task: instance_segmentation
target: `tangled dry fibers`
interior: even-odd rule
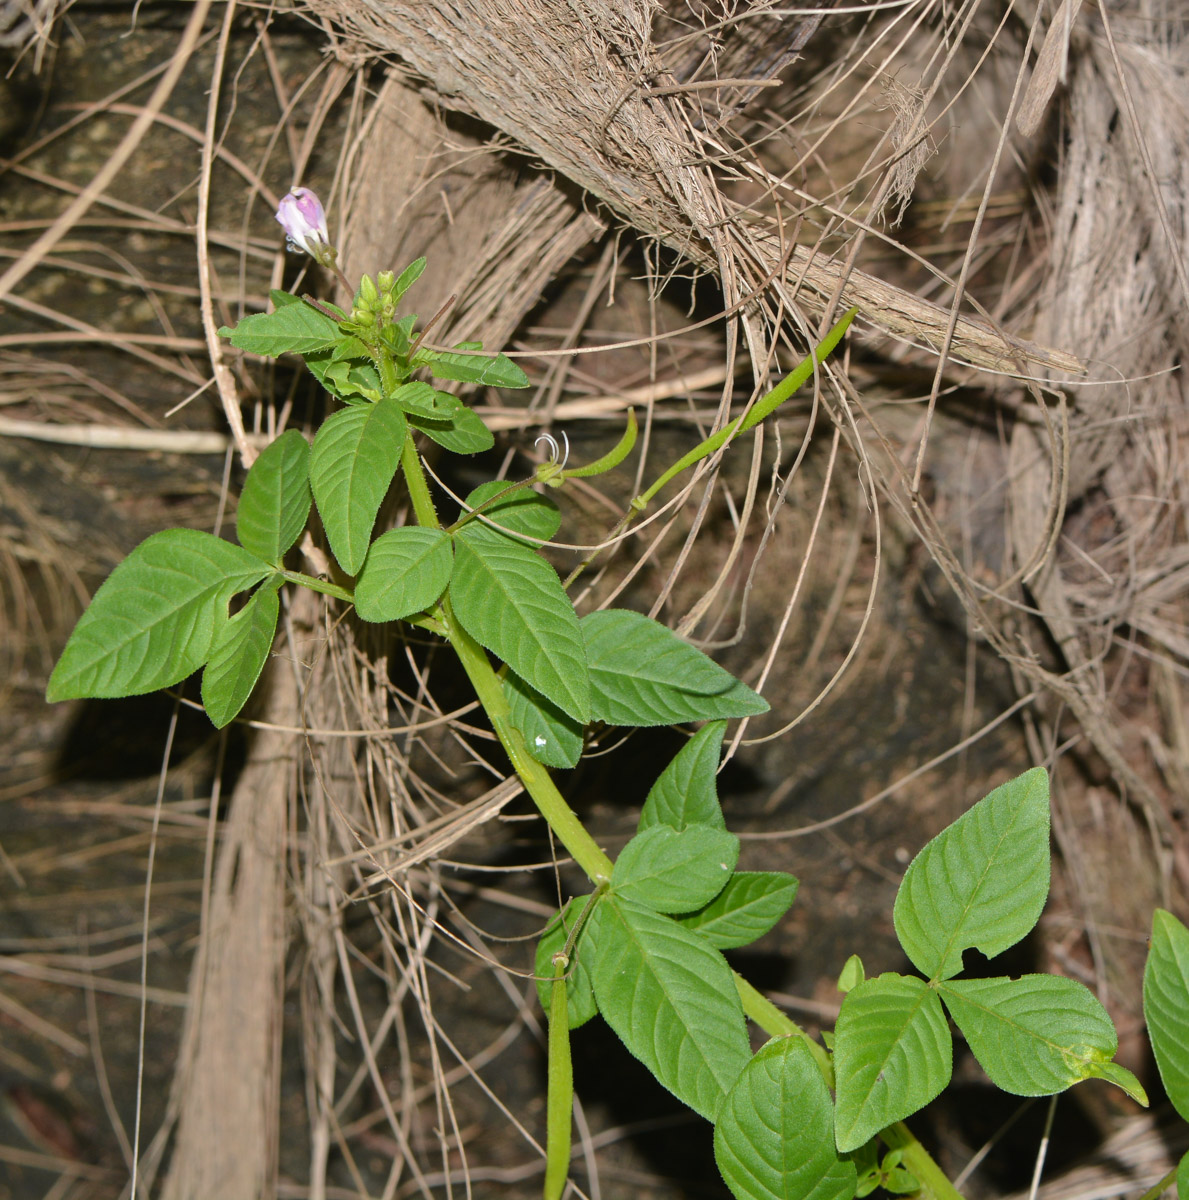
[[[1189,888],[1183,809],[1189,793],[1187,443],[1185,364],[1189,344],[1189,25],[1181,0],[1071,0],[1025,8],[999,0],[901,0],[868,6],[621,0],[294,0],[335,56],[325,94],[335,102],[358,67],[381,61],[391,69],[340,166],[345,268],[349,277],[433,254],[424,311],[457,293],[442,333],[504,344],[576,253],[603,245],[588,304],[614,270],[618,235],[644,244],[656,293],[674,273],[711,276],[728,320],[717,421],[725,420],[741,364],[760,387],[844,307],[858,305],[857,353],[821,372],[806,433],[848,447],[868,505],[894,513],[950,588],[969,633],[1011,667],[1034,762],[1062,762],[1069,784],[1055,787],[1054,831],[1101,995],[1126,1017],[1143,951],[1101,931],[1144,922],[1154,903],[1179,906]],[[382,1194],[423,1194],[470,1177],[450,1085],[483,1077],[435,1018],[425,954],[451,901],[439,858],[516,796],[482,734],[436,700],[427,667],[403,644],[357,630],[314,607],[291,612],[252,760],[238,782],[220,845],[169,1121],[144,1161],[144,1183],[162,1172],[168,1200],[272,1194],[277,1185],[279,1031],[285,967],[300,945],[311,1198],[328,1197],[328,1164],[335,1151],[355,1169],[348,1113],[369,1089],[392,1161]],[[527,409],[500,409],[493,424],[509,430],[658,400],[659,388],[558,404],[565,377],[560,361]],[[724,584],[759,518],[759,445],[726,564],[681,623],[687,636],[711,638]],[[47,0],[7,0],[0,9],[0,42],[39,36],[55,7]],[[251,453],[236,376],[221,367],[217,384],[238,442]],[[459,762],[487,773],[492,786],[464,798],[449,791]],[[366,1011],[353,983],[361,960],[385,993],[379,1011]],[[666,587],[673,588],[711,499],[709,483]],[[376,947],[357,952],[348,924],[365,911]],[[513,983],[498,975],[523,1029],[534,1023]],[[378,1047],[391,1041],[403,1052],[395,1078],[383,1068]],[[456,924],[449,935],[483,959],[489,948]],[[1162,1146],[1144,1141],[1143,1171],[1160,1173]],[[394,663],[416,680],[404,691],[392,682]],[[315,543],[305,543],[311,571],[326,566]]]

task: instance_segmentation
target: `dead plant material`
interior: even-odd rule
[[[279,1062],[285,956],[286,842],[299,765],[292,735],[267,731],[257,734],[249,760],[231,796],[210,897],[192,976],[189,1010],[174,1085],[177,1133],[161,1195],[168,1200],[208,1200],[213,1196],[265,1196],[275,1194],[278,1144]],[[309,660],[319,639],[318,602],[313,593],[298,592],[287,620],[293,641],[273,662],[263,716],[270,723],[292,727],[302,716],[303,690],[298,664]]]
[[[803,244],[790,245],[774,221],[738,210],[720,194],[709,163],[722,157],[722,145],[702,136],[687,99],[651,37],[653,5],[592,2],[578,6],[538,0],[504,13],[497,24],[481,0],[458,4],[390,3],[380,8],[353,0],[308,0],[317,14],[344,26],[379,52],[396,54],[434,86],[441,104],[487,122],[599,200],[638,231],[655,236],[700,268],[718,273],[730,301],[758,303],[772,290],[788,304],[800,304],[815,322],[832,306],[856,304],[875,327],[938,351],[946,342],[950,313]],[[1027,363],[1065,372],[1080,372],[1082,362],[1061,351],[1033,345],[960,315],[949,344],[955,357],[996,370],[1024,370]]]

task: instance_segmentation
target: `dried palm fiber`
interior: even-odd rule
[[[392,75],[383,84],[370,115],[356,183],[350,197],[343,261],[348,279],[386,269],[400,269],[433,247],[433,256],[412,297],[424,321],[429,319],[452,293],[457,297],[433,336],[472,337],[469,331],[482,328],[488,345],[502,346],[558,270],[605,227],[598,219],[576,207],[544,177],[519,173],[488,151],[476,135],[450,128],[402,75]],[[400,147],[400,171],[392,171],[393,145]],[[462,269],[444,270],[443,256]]]
[[[657,6],[649,2],[568,4],[553,0],[494,5],[482,0],[454,4],[375,0],[305,0],[319,16],[334,21],[380,53],[393,54],[431,82],[441,105],[486,121],[645,234],[654,235],[701,268],[717,271],[730,302],[753,298],[762,305],[769,287],[817,318],[830,303],[857,304],[876,328],[938,348],[944,342],[950,314],[906,291],[817,254],[809,246],[789,245],[773,220],[756,220],[724,198],[706,161],[721,148],[697,126],[703,122],[650,36]],[[993,368],[1022,369],[1028,362],[1074,372],[1082,365],[1072,355],[1019,340],[979,320],[959,317],[952,337],[952,354]],[[746,25],[726,23],[724,42]]]
[[[204,1200],[212,1196],[254,1197],[276,1194],[281,1024],[285,957],[286,835],[299,765],[291,732],[302,718],[302,664],[309,661],[318,643],[318,601],[312,592],[298,591],[288,614],[289,643],[274,656],[264,683],[263,720],[280,728],[259,731],[231,796],[191,981],[189,1005],[170,1106],[177,1119],[173,1150],[161,1193],[164,1200]]]
[[[30,45],[37,44],[38,64],[51,28],[57,15],[69,6],[69,0],[0,0],[0,47],[27,49]]]
[[[1152,902],[1169,903],[1167,876],[1172,869],[1189,885],[1183,835],[1167,813],[1170,796],[1185,796],[1182,671],[1172,666],[1189,658],[1185,456],[1189,446],[1182,365],[1189,354],[1189,305],[1183,266],[1189,254],[1189,47],[1183,6],[1169,0],[1109,5],[1113,51],[1099,10],[1086,7],[1071,28],[1067,88],[1061,108],[1063,151],[1057,174],[1048,275],[1037,300],[1037,333],[1092,360],[1100,384],[1078,388],[1070,399],[1066,511],[1058,551],[1027,578],[1031,595],[1064,660],[1060,693],[1158,837],[1158,872],[1138,873],[1117,854],[1120,833],[1100,810],[1075,805],[1058,826],[1066,862],[1084,862],[1090,885],[1082,898],[1093,921],[1144,925]],[[1020,421],[1010,444],[1010,536],[1018,563],[1031,562],[1044,535],[1053,473],[1044,431]],[[1129,648],[1116,649],[1136,635],[1158,687],[1173,694],[1162,719],[1148,696],[1134,697],[1134,685],[1117,697]],[[1134,981],[1143,947],[1131,947],[1129,978]],[[1132,896],[1133,912],[1118,912],[1118,896]],[[1130,119],[1127,91],[1143,123],[1137,129]],[[1152,161],[1145,164],[1140,137]]]

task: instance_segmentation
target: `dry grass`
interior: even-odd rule
[[[0,219],[1,437],[30,440],[64,497],[55,508],[44,478],[0,476],[0,610],[7,622],[2,669],[14,713],[27,712],[84,594],[137,536],[164,522],[220,528],[233,501],[228,481],[266,439],[308,415],[308,400],[271,373],[223,356],[212,331],[292,277],[268,210],[290,181],[314,182],[332,203],[349,277],[429,255],[422,312],[456,294],[442,337],[515,343],[537,384],[526,402],[474,398],[506,440],[502,471],[517,476],[533,456],[530,430],[564,427],[592,455],[636,405],[644,428],[636,485],[800,356],[806,338],[848,303],[861,306],[860,334],[773,429],[690,479],[598,561],[578,604],[629,603],[656,612],[768,691],[775,713],[733,738],[741,762],[767,762],[791,731],[834,740],[872,687],[914,701],[897,604],[918,579],[969,638],[954,736],[914,747],[888,776],[820,815],[782,807],[809,782],[794,765],[769,774],[759,845],[830,834],[830,857],[863,856],[851,832],[907,795],[925,826],[956,814],[930,811],[929,781],[970,778],[949,793],[960,808],[983,781],[975,750],[1020,717],[1030,758],[1053,766],[1061,926],[1045,943],[1052,965],[1094,985],[1123,1024],[1125,1052],[1139,1055],[1135,986],[1151,904],[1182,906],[1189,873],[1181,810],[1189,784],[1184,463],[1186,312],[1186,31],[1172,0],[1085,9],[1028,27],[1010,5],[921,1],[824,19],[751,7],[534,2],[500,25],[485,5],[309,0],[304,57],[291,24],[199,1],[149,54],[0,163],[0,186],[27,197]],[[148,1118],[107,1103],[120,1159],[93,1164],[75,1138],[0,1149],[30,1172],[57,1164],[56,1196],[114,1196],[133,1163],[172,1200],[220,1195],[387,1196],[538,1187],[540,1115],[521,1091],[540,1047],[524,942],[567,884],[447,664],[425,648],[295,604],[222,822],[213,742],[188,760],[193,793],[166,799],[180,769],[163,770],[157,807],[87,796],[93,848],[22,849],[0,865],[29,897],[76,855],[205,846],[200,913],[153,941],[169,885],[153,881],[144,919],[125,922],[116,957],[53,962],[38,939],[12,948],[0,1004],[30,1044],[102,1071],[102,1018],[87,1016],[87,1046],[61,1024],[38,1025],[32,985],[130,992],[152,1012],[181,998],[153,983],[159,947],[198,944],[173,1096]],[[581,1195],[674,1194],[610,1115],[579,1110]],[[74,52],[69,16],[7,0],[0,32],[39,66]],[[614,523],[633,480],[574,490],[567,545],[594,547]],[[3,791],[26,802],[56,776],[31,750]],[[194,473],[179,454],[215,454],[166,521],[159,502]],[[102,160],[80,170],[78,148],[98,128],[108,140]],[[985,703],[998,659],[1011,672],[1015,695]],[[878,845],[865,858],[886,887],[896,873]],[[623,816],[592,804],[591,816],[613,840]],[[188,170],[157,187],[161,161],[182,153]],[[6,1064],[26,1076],[41,1070],[30,1049]],[[77,302],[80,289],[107,299],[101,319]]]

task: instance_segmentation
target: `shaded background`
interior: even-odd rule
[[[1185,257],[1186,29],[1173,4],[1119,5],[1051,25],[990,2],[851,12],[546,4],[512,11],[320,2],[283,11],[183,4],[2,6],[9,71],[0,108],[0,654],[0,848],[0,1197],[125,1195],[139,1117],[142,1181],[164,1196],[350,1196],[537,1193],[542,1166],[544,1052],[531,981],[532,939],[576,880],[523,800],[492,794],[505,768],[472,713],[441,721],[469,698],[443,656],[295,600],[254,718],[217,737],[194,705],[197,692],[47,708],[44,680],[85,599],[132,545],[159,528],[182,524],[229,534],[243,465],[226,433],[233,409],[257,446],[288,424],[309,430],[325,410],[300,370],[233,358],[213,383],[202,306],[217,325],[264,306],[270,286],[334,293],[282,249],[274,199],[296,181],[324,195],[350,278],[427,254],[431,268],[410,299],[425,317],[456,295],[441,335],[523,352],[533,391],[469,396],[501,433],[491,455],[439,468],[449,489],[531,470],[539,431],[567,431],[578,461],[603,453],[635,404],[646,434],[624,473],[563,495],[567,544],[596,542],[635,492],[773,372],[791,367],[837,292],[863,309],[845,361],[606,563],[578,602],[653,610],[770,697],[720,778],[729,825],[744,835],[743,867],[791,869],[803,883],[790,917],[735,963],[810,1029],[833,1024],[840,966],[857,951],[871,973],[905,966],[890,925],[895,886],[919,846],[997,783],[1038,762],[1054,769],[1055,892],[1041,924],[1006,969],[1063,972],[1092,986],[1120,1025],[1120,1058],[1158,1094],[1142,1035],[1138,984],[1153,904],[1186,914],[1185,531]],[[575,1035],[579,1120],[573,1180],[588,1196],[721,1196],[706,1127],[671,1100],[600,1026]],[[960,1052],[952,1093],[912,1123],[953,1176],[1010,1120],[963,1188],[980,1197],[1027,1187],[1047,1109],[997,1094]],[[1176,1144],[1104,1084],[1087,1083],[1058,1102],[1047,1173],[1055,1177],[1101,1145],[1099,1165],[1052,1183],[1051,1196],[1140,1191],[1166,1171]],[[563,787],[610,853],[631,834],[644,793],[682,737],[666,731],[605,736]],[[96,192],[64,229],[53,224],[89,186]]]

